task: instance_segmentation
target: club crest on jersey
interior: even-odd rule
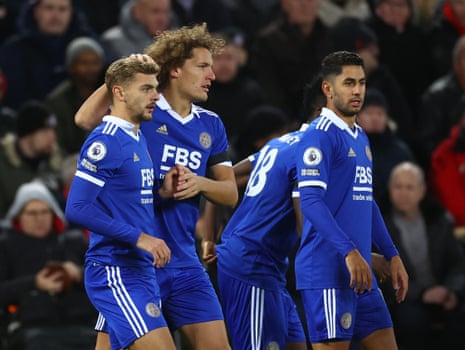
[[[277,342],[273,341],[269,343],[268,343],[266,347],[266,350],[280,350],[279,344]]]
[[[318,148],[312,147],[306,149],[303,155],[303,160],[306,165],[310,166],[314,166],[318,165],[321,161],[322,159],[322,155],[321,151]]]
[[[371,161],[372,161],[372,155],[370,147],[367,144],[365,147],[365,151],[368,159]]]
[[[98,142],[93,142],[87,151],[87,157],[90,159],[94,161],[98,161],[103,159],[106,155],[107,151],[106,146],[101,142],[96,141]]]
[[[340,321],[341,322],[341,326],[345,329],[349,329],[351,327],[352,323],[352,317],[351,313],[347,312],[343,314]]]
[[[161,313],[160,309],[155,303],[151,302],[150,302],[146,305],[145,309],[147,314],[152,317],[156,318],[160,317]]]
[[[204,147],[206,149],[210,148],[212,142],[210,134],[209,134],[206,132],[202,132],[199,137],[199,141],[203,148]]]

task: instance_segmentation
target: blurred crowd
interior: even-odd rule
[[[318,74],[321,60],[329,52],[339,50],[355,51],[364,59],[368,86],[365,104],[357,120],[370,138],[374,162],[374,194],[403,253],[414,287],[403,309],[391,304],[397,335],[405,349],[441,348],[445,338],[454,338],[465,348],[458,325],[465,325],[465,101],[465,0],[64,0],[0,0],[0,218],[3,224],[0,239],[0,340],[37,325],[77,327],[83,341],[94,315],[82,289],[81,277],[86,235],[86,228],[70,227],[61,215],[76,165],[77,153],[87,133],[74,125],[74,115],[84,100],[102,83],[105,70],[114,59],[143,51],[165,29],[206,22],[210,32],[225,40],[226,45],[222,53],[214,58],[213,69],[216,77],[210,88],[208,101],[200,105],[218,114],[225,125],[235,163],[256,151],[271,138],[297,128],[308,116],[302,99],[305,86]],[[25,309],[49,304],[50,308],[41,307],[43,318],[31,319]],[[69,314],[60,311],[71,297],[83,306],[78,310],[69,307]],[[27,224],[30,219],[47,227],[41,234]],[[58,261],[61,268],[55,271],[50,264]],[[14,258],[14,249],[27,260]],[[76,348],[85,349],[86,345],[78,344]]]

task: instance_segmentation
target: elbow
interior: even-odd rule
[[[239,198],[237,189],[236,188],[231,196],[231,199],[229,204],[228,204],[231,208],[235,208],[237,206]]]
[[[237,206],[239,199],[238,191],[236,185],[234,184],[233,183],[230,189],[227,194],[222,198],[224,198],[221,202],[223,203],[218,203],[227,206],[231,208],[235,208]]]
[[[65,217],[67,221],[71,223],[80,225],[81,224],[79,215],[78,214],[78,210],[74,209],[72,209],[70,204],[69,203],[66,205],[65,212]]]
[[[94,127],[88,122],[87,122],[83,115],[78,111],[75,115],[74,120],[75,124],[80,128],[86,130],[90,130]]]

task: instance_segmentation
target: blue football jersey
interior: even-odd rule
[[[288,266],[288,256],[291,252],[298,239],[295,215],[292,200],[292,192],[296,182],[295,158],[296,152],[296,146],[300,139],[302,132],[296,131],[271,140],[254,156],[253,167],[242,201],[227,224],[222,235],[222,243],[217,248],[219,268],[236,278],[263,288],[270,289],[284,288],[286,282],[285,276]]]
[[[148,147],[153,160],[155,175],[155,191],[157,191],[169,169],[177,163],[187,167],[194,173],[200,176],[206,176],[207,170],[210,166],[218,164],[231,165],[228,153],[229,146],[224,126],[220,118],[214,113],[194,105],[189,116],[182,118],[172,109],[165,98],[161,96],[153,113],[153,119],[142,124],[141,128],[147,139]],[[155,232],[159,232],[171,250],[171,262],[165,268],[174,267],[172,268],[199,265],[199,259],[196,252],[195,241],[195,227],[199,214],[199,203],[200,195],[188,200],[158,199],[155,195]]]
[[[153,207],[153,192],[154,176],[153,165],[148,152],[146,141],[139,130],[136,136],[133,131],[134,125],[120,118],[112,116],[105,116],[102,124],[93,130],[82,146],[75,175],[66,206],[67,218],[90,229],[90,240],[86,258],[91,261],[105,265],[140,266],[152,267],[153,257],[148,253],[134,246],[142,231],[148,234],[154,234]]]
[[[298,185],[300,193],[301,207],[305,218],[300,247],[296,257],[296,280],[298,289],[317,288],[349,288],[350,275],[345,267],[344,256],[356,247],[367,261],[371,263],[373,208],[374,206],[372,188],[372,157],[367,136],[357,124],[352,129],[331,110],[324,108],[320,117],[312,122],[298,146],[297,167]]]

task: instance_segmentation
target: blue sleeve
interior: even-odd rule
[[[300,188],[300,193],[301,209],[304,216],[308,219],[319,234],[333,245],[337,251],[345,257],[349,252],[356,248],[355,245],[346,233],[345,234],[337,223],[329,209],[323,200],[323,198],[325,191],[323,188],[312,186]]]
[[[373,200],[373,211],[372,236],[372,240],[374,244],[384,256],[386,260],[390,260],[393,256],[400,255],[394,244],[389,233],[385,224],[379,208],[376,202]]]
[[[131,243],[135,246],[138,239],[142,231],[134,227],[123,222],[118,221],[114,219],[104,211],[102,206],[98,205],[98,197],[102,187],[81,178],[75,175],[67,200],[65,214],[67,219],[88,229],[93,232],[118,240]]]

